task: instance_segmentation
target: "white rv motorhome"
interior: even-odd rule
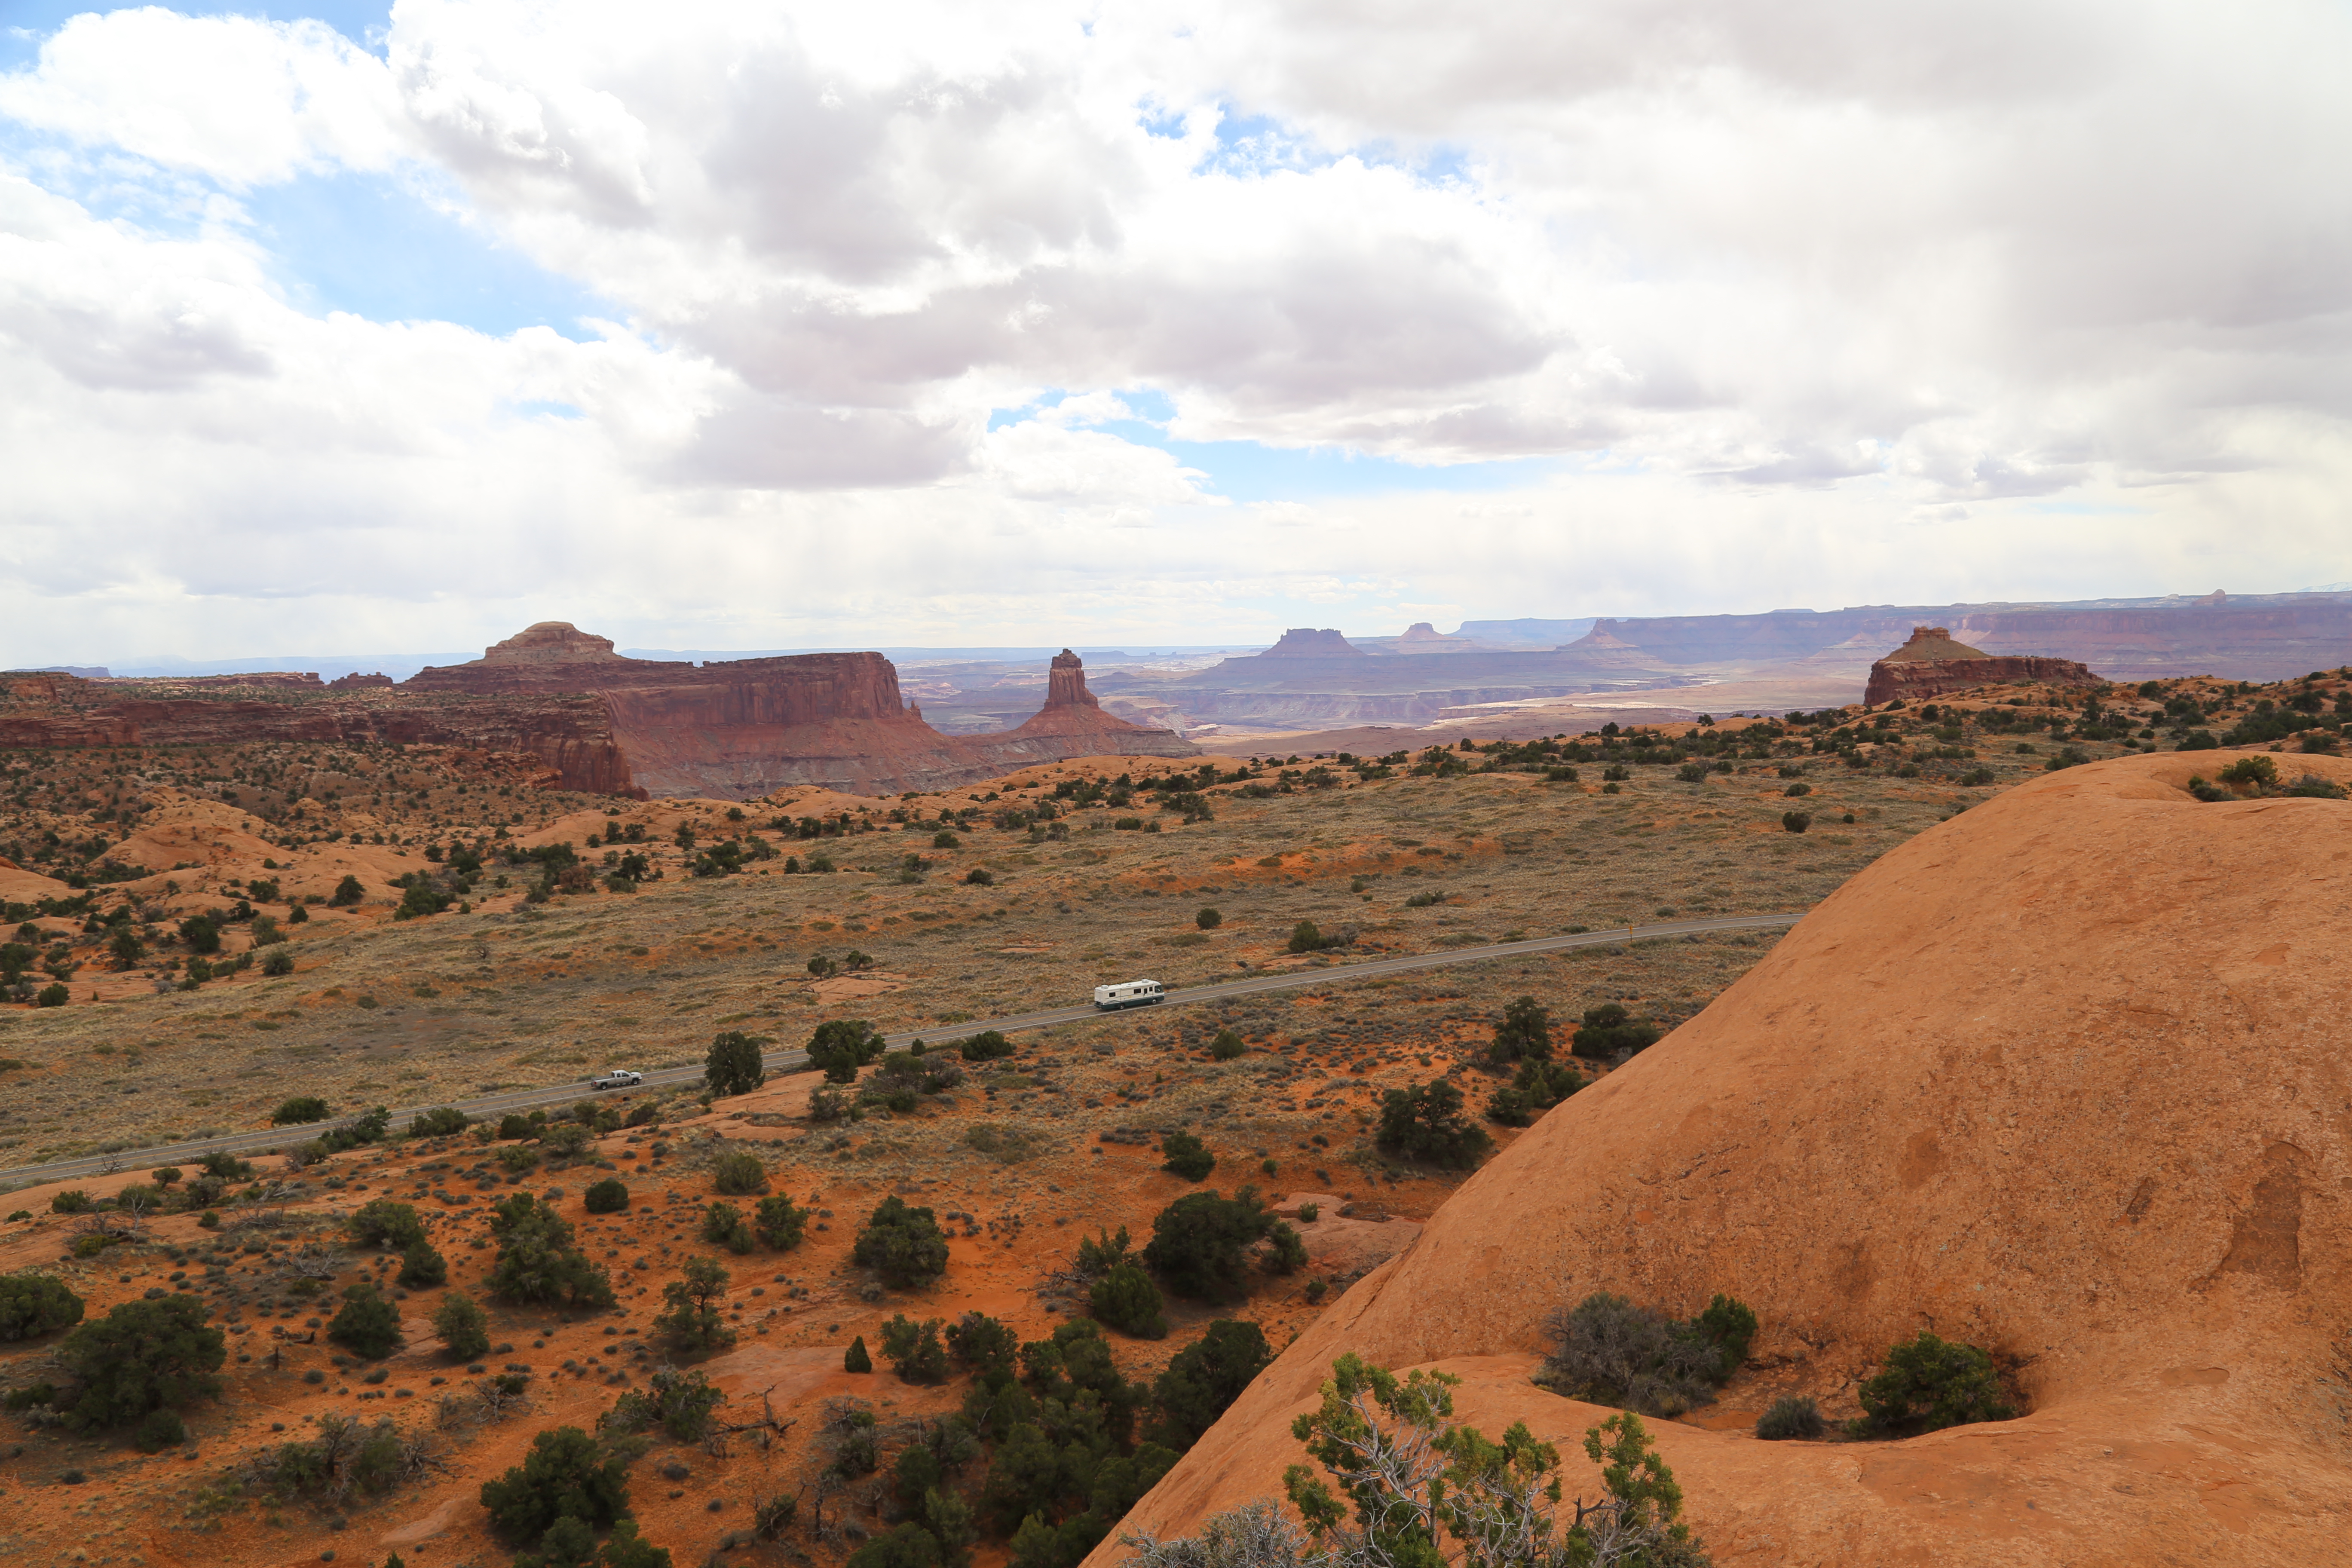
[[[1097,986],[1093,993],[1094,1005],[1100,1010],[1111,1010],[1158,1004],[1164,1000],[1164,988],[1157,980],[1144,979]]]

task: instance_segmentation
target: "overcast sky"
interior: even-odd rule
[[[1187,0],[1021,5],[430,0],[82,13],[48,0],[0,1],[0,664],[476,647],[537,619],[567,618],[632,645],[699,647],[1243,641],[1297,624],[1393,633],[1408,622],[2291,588],[2351,579],[2352,13],[2340,4],[1826,0]]]

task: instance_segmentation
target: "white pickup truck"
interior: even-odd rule
[[[644,1080],[642,1073],[632,1069],[612,1068],[588,1081],[592,1089],[599,1090],[641,1086]]]

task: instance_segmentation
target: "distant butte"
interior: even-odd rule
[[[1188,757],[1199,754],[1198,749],[1169,731],[1139,725],[1102,710],[1097,699],[1087,688],[1081,658],[1066,647],[1050,662],[1047,699],[1039,712],[1016,729],[1003,734],[971,738],[973,743],[1010,768],[1076,757],[1112,755]]]
[[[2081,662],[2029,656],[1993,656],[1953,639],[1948,627],[1915,625],[1909,641],[1872,666],[1864,697],[1865,706],[1876,706],[1900,698],[1915,701],[1971,688],[2000,684],[2036,683],[2063,687],[2104,685],[2103,679]]]

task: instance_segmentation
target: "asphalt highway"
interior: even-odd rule
[[[1420,970],[1639,940],[1748,929],[1785,928],[1802,916],[1780,914],[1678,921],[1262,973],[1171,990],[1155,1008],[1204,1004],[1285,990],[1315,989]],[[277,1150],[317,1137],[337,1122],[255,1130],[192,1142],[0,1169],[0,1192],[55,1181],[174,1163],[192,1163],[220,1151],[243,1155]],[[583,1079],[447,1102],[476,1120],[595,1097]],[[992,1030],[1009,1034],[1107,1016],[1089,1003],[975,1021],[929,1032],[944,1039]],[[699,1083],[705,1075],[699,1066],[646,1071],[642,1089],[654,1089]],[[806,1062],[805,1051],[791,1049],[766,1054],[763,1064],[770,1073],[797,1072]],[[400,1129],[429,1104],[394,1109],[393,1126]],[[886,1035],[888,1047],[904,1047],[915,1037],[915,1031]]]

